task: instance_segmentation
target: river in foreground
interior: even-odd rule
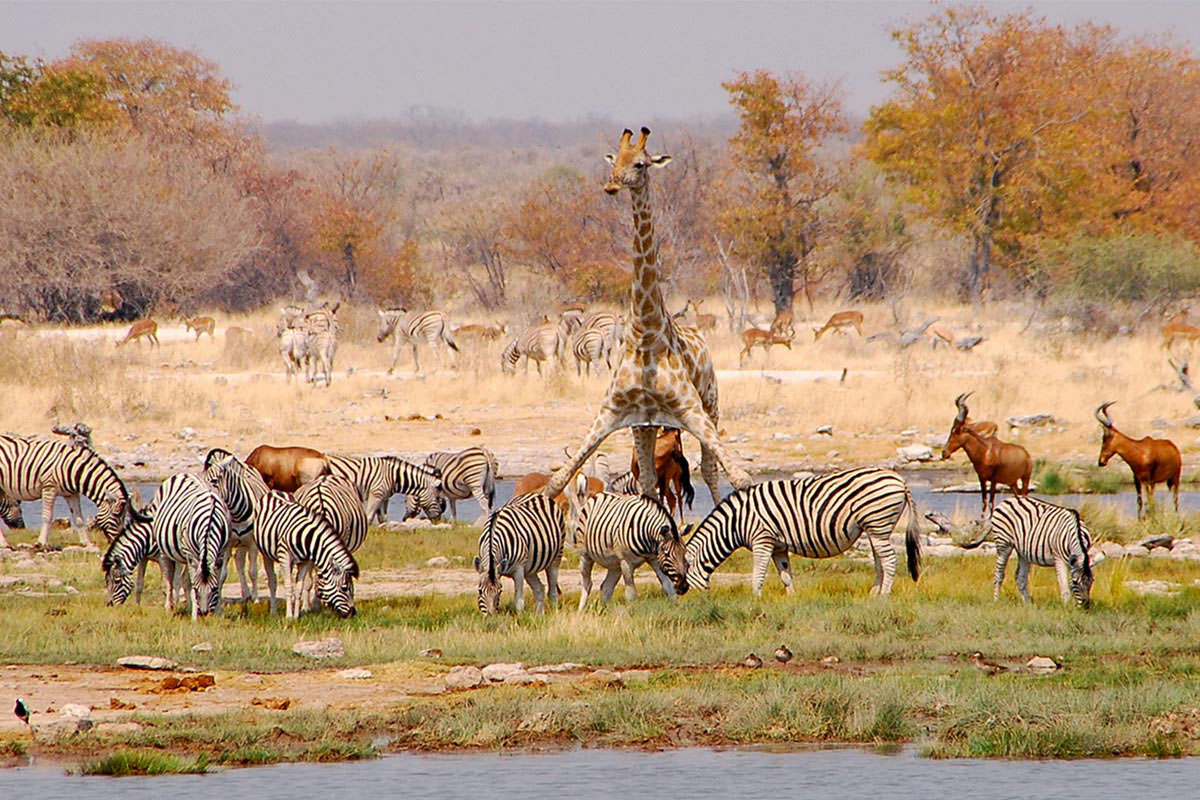
[[[386,796],[432,798],[531,797],[600,800],[638,796],[681,798],[781,797],[848,798],[875,797],[968,797],[972,800],[1030,797],[1127,800],[1132,791],[1159,798],[1193,797],[1200,780],[1200,759],[1152,761],[1142,759],[1057,761],[930,760],[917,757],[911,748],[890,756],[854,749],[783,752],[759,750],[713,750],[696,748],[653,753],[631,751],[579,750],[542,754],[395,755],[368,762],[333,764],[300,764],[224,771],[209,775],[124,778],[86,778],[67,775],[58,767],[0,770],[0,796],[44,800],[109,800],[117,792],[123,800],[217,797],[227,800],[270,800],[274,798],[359,797],[382,791]]]

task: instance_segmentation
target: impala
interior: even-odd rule
[[[818,340],[824,332],[831,329],[840,330],[850,327],[855,328],[860,336],[863,336],[862,329],[863,316],[861,312],[852,310],[834,313],[823,327],[814,329],[815,336],[814,341]]]

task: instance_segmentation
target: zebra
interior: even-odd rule
[[[279,332],[278,343],[278,348],[285,365],[287,380],[290,382],[296,374],[303,370],[307,374],[310,361],[308,349],[308,339],[304,330],[298,328],[288,327]]]
[[[424,340],[437,357],[438,369],[442,369],[443,361],[441,347],[443,343],[457,353],[459,349],[450,331],[447,316],[444,312],[436,310],[424,312],[409,312],[403,308],[378,311],[380,323],[377,335],[377,341],[382,342],[390,335],[394,337],[394,344],[392,358],[388,371],[389,375],[393,373],[402,348],[406,342],[411,345],[415,372],[420,373],[418,349],[418,341]]]
[[[612,352],[616,349],[618,358],[622,355],[619,346],[623,336],[624,318],[612,312],[598,310],[587,313],[582,320],[582,329],[587,330],[597,330],[603,335],[606,345],[606,362],[611,369],[609,361]]]
[[[356,488],[370,523],[383,522],[391,496],[396,493],[411,495],[420,490],[439,491],[441,487],[441,469],[419,466],[394,456],[352,458],[343,456],[327,455],[326,458],[331,474],[348,480]]]
[[[1015,549],[1018,559],[1015,581],[1024,603],[1032,602],[1027,586],[1030,564],[1055,567],[1061,600],[1065,605],[1073,596],[1077,605],[1083,608],[1090,608],[1090,592],[1093,582],[1092,564],[1089,555],[1091,536],[1076,510],[1025,496],[1018,496],[1006,500],[994,508],[982,536],[974,542],[964,545],[965,550],[976,548],[991,535],[996,545],[996,562],[993,599],[998,601],[1008,561]]]
[[[368,526],[367,515],[354,485],[344,478],[331,475],[322,475],[299,488],[294,494],[295,501],[323,519],[340,537],[350,552],[355,552],[365,540]]]
[[[607,484],[606,491],[616,494],[625,495],[633,495],[641,493],[641,488],[639,480],[635,477],[632,470],[629,470],[614,477],[610,477],[606,482]]]
[[[438,489],[423,487],[410,495],[410,499],[404,520],[423,514],[432,521],[437,521],[444,513],[448,500],[453,518],[457,523],[456,501],[474,497],[482,509],[482,515],[476,524],[480,524],[490,515],[495,498],[495,481],[498,474],[498,464],[494,455],[484,447],[472,446],[456,453],[436,452],[429,455],[424,462],[426,468],[440,472],[441,485]]]
[[[166,609],[174,611],[174,586],[187,578],[192,619],[221,610],[221,588],[226,577],[227,559],[232,546],[230,509],[219,493],[199,476],[188,473],[180,473],[171,476],[159,486],[152,502],[152,537],[163,571],[166,588]]]
[[[550,605],[556,608],[559,591],[557,581],[565,534],[565,517],[557,503],[539,493],[516,497],[490,515],[480,536],[478,555],[474,561],[475,570],[479,573],[478,608],[485,615],[498,613],[501,590],[500,577],[510,577],[514,583],[516,612],[524,610],[524,582],[528,582],[533,593],[538,613],[545,612],[545,587],[536,573],[545,571]]]
[[[66,442],[0,435],[0,495],[15,502],[42,499],[42,528],[36,545],[40,548],[48,547],[55,500],[60,495],[66,499],[74,522],[78,519],[80,542],[85,548],[91,546],[83,520],[79,496],[84,495],[95,503],[98,512],[91,525],[103,531],[109,542],[121,533],[128,518],[146,520],[140,511],[132,506],[127,489],[113,468],[91,449],[72,446]]]
[[[130,594],[135,591],[136,578],[136,603],[140,606],[144,585],[144,575],[147,563],[151,560],[159,560],[159,552],[154,542],[152,523],[145,521],[133,521],[111,542],[102,559],[102,568],[105,574],[106,592],[106,605],[110,606],[123,604]],[[163,581],[165,587],[170,586],[164,572]]]
[[[575,334],[572,340],[572,348],[578,377],[582,375],[581,366],[585,366],[589,377],[592,362],[598,364],[603,357],[607,367],[611,369],[610,352],[610,344],[601,330],[584,328]]]
[[[525,372],[527,375],[530,360],[535,362],[539,375],[542,375],[542,363],[547,360],[559,361],[566,341],[564,333],[565,323],[545,323],[527,328],[505,348],[501,355],[502,372],[506,374],[515,374],[517,364],[521,358],[525,358]]]
[[[283,574],[287,619],[297,619],[300,615],[305,583],[310,571],[316,570],[316,596],[331,607],[339,617],[344,618],[355,615],[353,581],[359,574],[358,564],[342,540],[326,521],[301,505],[284,492],[268,491],[257,503],[254,533],[257,546],[264,559],[279,563]],[[269,613],[275,612],[277,581],[273,567],[267,570],[268,589],[270,594]]]
[[[253,530],[257,505],[269,488],[259,472],[238,459],[230,452],[217,448],[209,451],[204,462],[204,478],[217,492],[225,502],[230,511],[231,521],[232,554],[238,571],[243,602],[257,601],[257,557],[258,553]],[[249,561],[249,585],[247,584],[246,567],[247,557]]]
[[[307,356],[306,377],[309,383],[316,383],[318,371],[323,373],[325,387],[331,386],[331,376],[337,345],[337,334],[338,328],[336,317],[337,305],[330,309],[322,309],[309,313],[304,319],[304,349]]]
[[[892,470],[870,467],[861,467],[821,476],[764,482],[727,495],[697,526],[687,544],[688,584],[707,589],[712,572],[738,548],[749,548],[753,555],[752,590],[760,596],[769,563],[773,561],[788,594],[793,591],[788,559],[789,552],[808,558],[829,558],[847,551],[865,531],[873,554],[876,576],[870,594],[889,595],[894,579],[896,560],[890,537],[906,508],[910,516],[905,538],[909,573],[915,582],[919,576],[920,542],[916,508],[904,479]]]
[[[635,600],[634,570],[642,564],[649,563],[660,581],[665,595],[673,598],[688,592],[687,567],[685,548],[674,520],[659,500],[639,495],[626,495],[604,492],[587,499],[578,510],[573,527],[573,544],[579,552],[582,587],[579,609],[584,610],[591,592],[593,563],[608,569],[601,587],[602,601],[607,604],[619,579],[624,578],[627,603]]]

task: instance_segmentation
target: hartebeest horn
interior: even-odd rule
[[[968,392],[959,395],[955,400],[955,404],[958,409],[958,414],[955,421],[959,424],[964,423],[968,414],[968,409],[965,403],[966,398],[970,396],[973,392]]]
[[[1097,419],[1104,428],[1113,428],[1113,423],[1107,409],[1117,401],[1108,401],[1099,406],[1095,413]]]
[[[636,148],[640,150],[644,150],[648,137],[652,131],[647,127],[643,126],[640,130],[640,135],[638,140],[635,145]]]

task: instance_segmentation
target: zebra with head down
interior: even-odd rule
[[[501,590],[500,578],[508,577],[513,580],[515,592],[515,606],[518,613],[524,610],[524,582],[528,582],[533,593],[538,613],[545,613],[547,588],[550,607],[557,607],[558,592],[557,578],[565,534],[565,515],[555,502],[541,494],[529,494],[517,497],[491,514],[483,528],[474,565],[479,576],[478,595],[478,608],[484,615],[498,613]],[[537,574],[542,572],[547,576],[545,586]]]

